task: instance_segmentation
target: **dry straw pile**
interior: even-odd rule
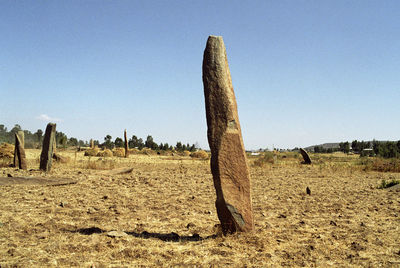
[[[189,155],[193,158],[205,159],[208,159],[209,157],[208,153],[203,150],[199,150],[199,151],[194,152]]]
[[[97,156],[102,157],[111,157],[113,156],[113,152],[109,149],[106,149],[97,153]]]
[[[123,148],[115,148],[114,150],[113,148],[112,154],[113,152],[113,156],[120,157],[124,157],[125,155],[125,149]]]
[[[0,158],[13,158],[14,156],[14,145],[13,145],[6,143],[2,143],[0,146]]]

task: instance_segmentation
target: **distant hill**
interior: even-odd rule
[[[315,146],[319,146],[325,148],[323,149],[335,148],[339,148],[339,144],[338,142],[336,143],[326,143],[318,145],[314,145],[303,148],[307,151],[313,151]]]

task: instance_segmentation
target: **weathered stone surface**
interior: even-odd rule
[[[95,146],[94,147],[94,142],[92,138],[90,141],[90,148],[94,148]]]
[[[304,162],[302,163],[306,164],[310,164],[312,163],[310,158],[307,152],[302,148],[300,148],[300,152],[304,160]]]
[[[53,152],[55,140],[56,124],[52,123],[49,123],[46,128],[43,144],[42,150],[40,158],[40,169],[44,171],[51,171]]]
[[[203,79],[208,130],[208,140],[211,151],[211,168],[217,197],[216,206],[219,220],[224,234],[231,233],[238,231],[251,231],[254,227],[251,198],[251,189],[250,178],[237,110],[237,105],[232,84],[224,43],[222,37],[214,36],[209,36],[203,58]]]
[[[20,169],[27,169],[26,156],[25,157],[24,142],[24,132],[22,131],[17,131],[19,132],[15,133],[15,140],[14,159],[14,166],[19,168]]]
[[[126,159],[129,155],[129,147],[128,143],[127,134],[126,130],[124,130],[124,141],[125,153],[125,157]]]

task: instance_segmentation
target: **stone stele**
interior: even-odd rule
[[[237,105],[232,84],[225,47],[222,37],[218,36],[209,36],[204,53],[203,62],[203,79],[206,109],[206,114],[208,130],[207,134],[209,144],[211,151],[211,169],[217,196],[216,205],[218,217],[221,223],[222,230],[224,234],[231,233],[238,231],[250,231],[254,229],[251,195],[251,185],[245,150],[243,142],[237,109]]]
[[[125,154],[125,158],[129,157],[129,147],[128,143],[127,134],[126,130],[124,130],[124,144]]]
[[[310,164],[312,163],[310,158],[307,152],[307,151],[302,148],[300,148],[300,152],[304,160],[303,164],[304,163],[305,164]]]
[[[40,169],[47,172],[51,170],[53,153],[54,146],[55,140],[56,124],[52,123],[49,123],[46,128],[45,134],[43,142],[42,150],[40,158]]]
[[[19,132],[15,133],[15,141],[14,160],[14,166],[20,168],[18,169],[22,169],[26,170],[27,168],[26,157],[24,147],[24,132],[22,131],[17,131]]]

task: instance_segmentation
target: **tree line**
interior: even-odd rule
[[[5,143],[14,144],[15,140],[15,133],[22,131],[24,132],[25,148],[41,148],[44,136],[43,130],[39,129],[33,133],[28,130],[23,130],[20,125],[16,124],[10,131],[2,124],[0,124],[0,143],[7,142]],[[140,149],[147,148],[158,151],[159,150],[164,150],[189,151],[193,152],[200,148],[194,144],[190,145],[189,143],[185,144],[181,142],[177,142],[175,146],[170,145],[167,143],[163,143],[157,144],[151,135],[148,135],[144,142],[143,139],[133,135],[128,141],[129,147]],[[79,140],[73,137],[68,138],[66,134],[56,130],[56,143],[58,148],[79,147],[86,147],[90,146],[88,141]],[[101,144],[98,140],[94,140],[94,145],[104,148],[112,149],[116,147],[124,147],[124,142],[122,138],[118,137],[114,140],[112,140],[112,136],[106,135],[103,142]]]
[[[189,143],[185,144],[181,142],[177,142],[175,146],[170,145],[167,143],[163,143],[157,144],[151,135],[148,135],[145,141],[141,138],[139,138],[134,134],[128,141],[129,148],[136,148],[140,150],[144,148],[151,149],[157,151],[162,150],[166,151],[167,150],[174,150],[182,152],[187,151],[193,152],[200,148],[194,144],[190,145]],[[100,144],[98,140],[94,141],[94,144],[105,148],[112,149],[115,147],[120,148],[124,147],[124,142],[122,138],[118,137],[112,142],[112,136],[106,135],[104,139],[104,143]]]
[[[339,143],[339,147],[335,148],[325,148],[321,146],[314,146],[314,153],[331,153],[339,151],[346,153],[352,152],[358,154],[361,156],[377,156],[385,158],[396,158],[400,157],[400,141],[379,141],[375,140],[371,141],[359,141],[355,140],[350,143],[349,141]]]

